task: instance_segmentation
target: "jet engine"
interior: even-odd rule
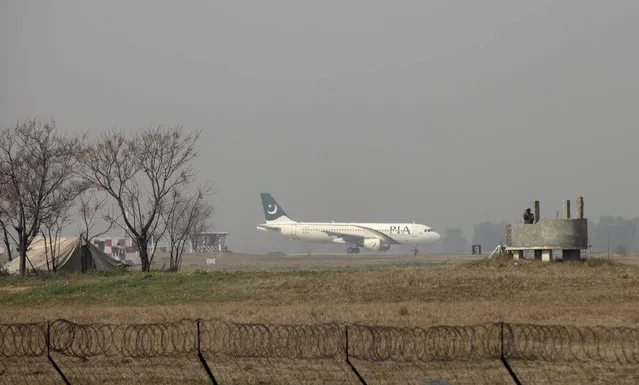
[[[369,250],[378,251],[384,251],[389,250],[390,246],[390,244],[383,243],[380,239],[374,238],[368,238],[363,241],[363,247]]]

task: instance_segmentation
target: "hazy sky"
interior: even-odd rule
[[[638,160],[639,58],[636,42],[639,31],[639,1],[538,0],[534,1],[345,1],[46,1],[2,0],[0,9],[0,124],[4,127],[26,117],[54,118],[61,129],[70,133],[86,130],[97,133],[115,127],[131,130],[156,124],[177,125],[204,130],[197,162],[201,180],[211,180],[217,188],[215,229],[230,231],[229,246],[239,251],[306,250],[314,247],[257,231],[254,226],[264,220],[258,193],[271,192],[292,218],[304,220],[369,221],[415,221],[441,229],[459,225],[470,241],[474,224],[484,220],[518,221],[531,198],[541,200],[542,216],[554,216],[562,200],[584,195],[587,216],[613,215],[638,216],[636,165]]]

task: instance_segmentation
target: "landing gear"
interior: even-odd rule
[[[360,251],[358,247],[348,247],[347,249],[347,253],[359,253]]]

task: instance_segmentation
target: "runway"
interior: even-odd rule
[[[183,269],[189,270],[198,269],[302,269],[325,268],[372,267],[384,267],[431,266],[452,265],[486,257],[486,255],[452,254],[421,254],[416,256],[408,255],[327,253],[307,255],[302,253],[282,254],[277,255],[269,254],[260,255],[252,254],[245,254],[227,253],[225,254],[185,254],[182,265]],[[161,263],[162,257],[158,256],[157,262]]]

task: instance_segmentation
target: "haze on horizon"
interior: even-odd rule
[[[214,229],[230,232],[229,248],[248,252],[324,250],[341,251],[342,245],[324,247],[291,241],[255,230],[255,225],[264,221],[259,192],[270,192],[294,219],[309,221],[412,221],[428,224],[438,230],[459,226],[470,241],[474,225],[482,221],[518,221],[531,198],[541,200],[542,216],[553,216],[563,200],[584,196],[586,216],[596,221],[600,215],[639,216],[636,194],[638,183],[631,168],[638,163],[639,52],[634,47],[638,29],[639,3],[631,1],[428,1],[216,2],[208,1],[4,1],[0,7],[0,124],[5,127],[25,118],[55,119],[58,127],[69,134],[89,130],[93,136],[114,127],[130,130],[162,124],[203,130],[197,167],[203,180],[211,180],[216,188]]]

